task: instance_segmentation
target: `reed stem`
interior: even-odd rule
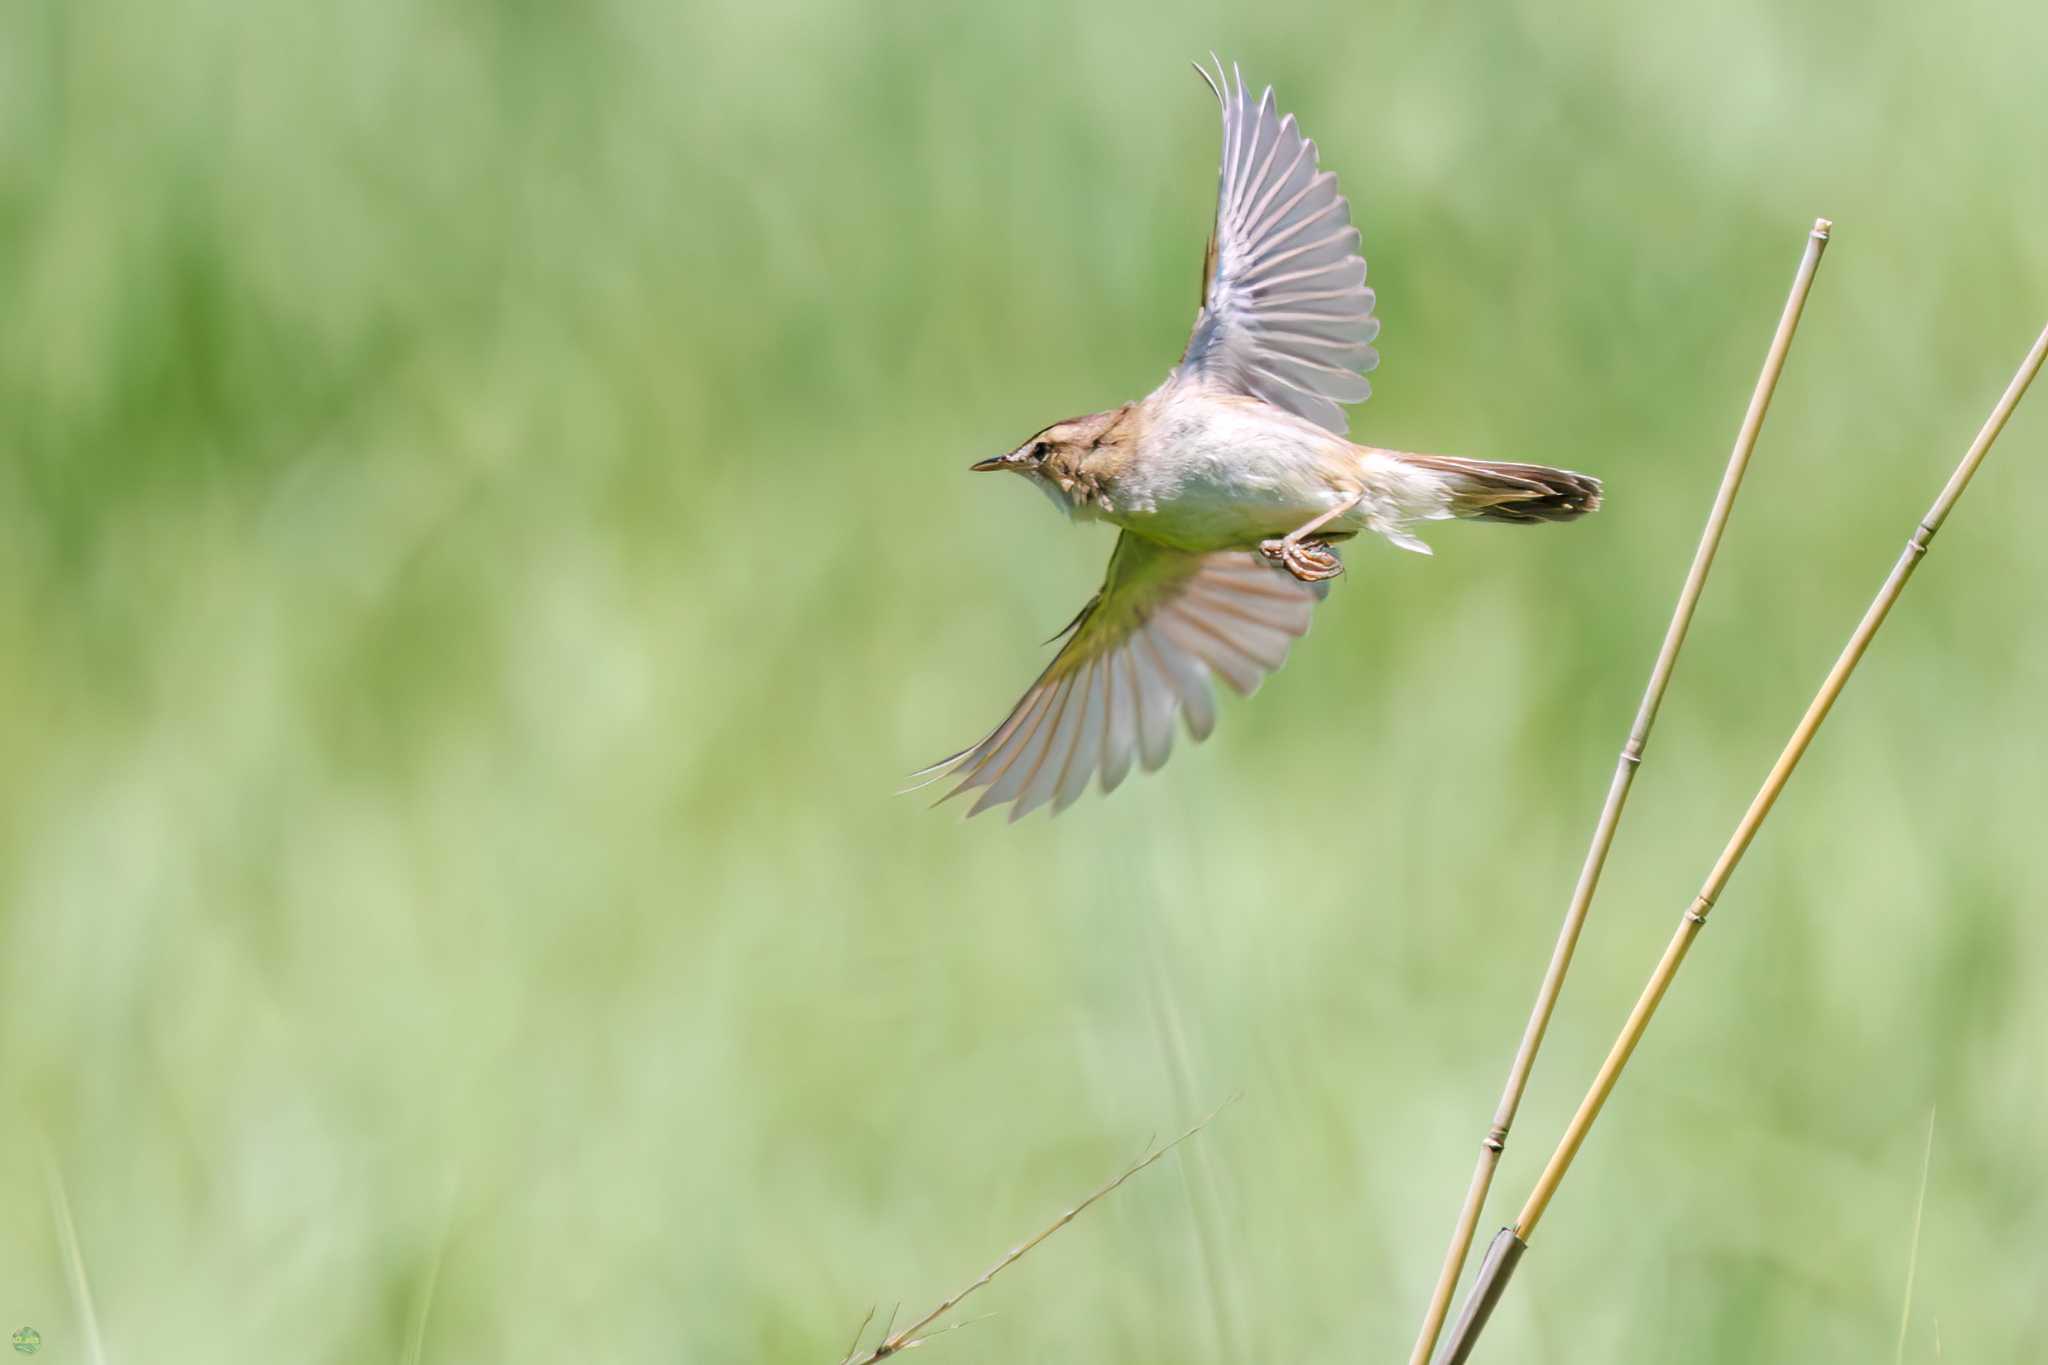
[[[1511,1229],[1504,1229],[1501,1238],[1519,1244],[1514,1254],[1492,1257],[1471,1290],[1468,1310],[1447,1345],[1447,1361],[1464,1362],[1484,1325],[1490,1309],[1544,1213],[1712,909],[1873,638],[2028,387],[2048,359],[2048,328],[2044,328],[1971,446],[1912,535],[1821,686],[1677,928],[1584,1099]]]
[[[1781,316],[1625,745],[1622,749],[1559,934],[1477,1162],[1442,1267],[1410,1359],[1412,1365],[1425,1365],[1435,1346],[1473,1238],[1482,1208],[1557,1000],[1657,714],[1756,443],[1833,224],[1820,218],[1811,229]]]

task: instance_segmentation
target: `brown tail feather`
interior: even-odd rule
[[[1480,461],[1447,456],[1403,455],[1403,460],[1448,476],[1451,484],[1451,510],[1455,516],[1521,524],[1570,521],[1600,508],[1603,486],[1598,478],[1572,471],[1531,464]]]

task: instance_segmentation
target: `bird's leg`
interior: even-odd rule
[[[1305,582],[1324,581],[1343,573],[1342,563],[1328,547],[1329,540],[1337,537],[1319,537],[1314,534],[1327,524],[1352,510],[1364,497],[1362,490],[1317,516],[1284,537],[1261,542],[1259,550],[1267,558],[1284,566],[1298,579]]]

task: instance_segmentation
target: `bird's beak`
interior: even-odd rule
[[[985,472],[1003,469],[1009,467],[1010,457],[1006,455],[982,460],[973,464],[969,467],[971,472]]]

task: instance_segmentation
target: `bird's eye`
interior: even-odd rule
[[[1034,460],[1044,460],[1050,452],[1049,442],[1039,441],[1032,447],[1031,456]]]

